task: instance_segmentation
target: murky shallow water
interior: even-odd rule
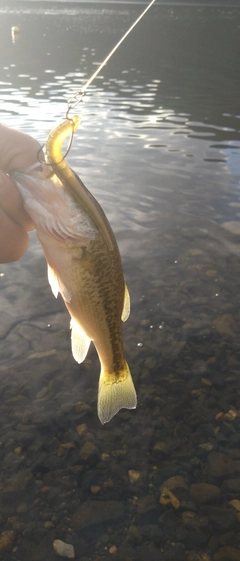
[[[56,560],[52,542],[57,538],[74,545],[76,560],[94,559],[182,561],[237,559],[240,552],[238,502],[240,490],[239,416],[240,365],[239,342],[240,203],[239,188],[239,81],[238,61],[240,9],[223,7],[155,6],[124,44],[89,91],[80,107],[82,122],[69,156],[70,164],[101,203],[119,242],[126,279],[131,293],[132,313],[124,329],[125,348],[140,400],[136,412],[121,411],[108,426],[101,427],[96,414],[96,404],[99,364],[93,348],[81,368],[71,358],[68,316],[60,299],[54,300],[47,282],[45,261],[34,233],[29,251],[18,263],[0,266],[1,302],[0,349],[1,396],[0,413],[1,469],[0,554],[4,560]],[[45,6],[19,3],[0,8],[0,79],[1,121],[29,133],[44,143],[51,128],[64,117],[67,99],[80,88],[140,12],[140,5]],[[19,40],[13,45],[10,30],[14,24],[21,28]],[[165,504],[159,487],[170,487],[177,502],[169,495]]]

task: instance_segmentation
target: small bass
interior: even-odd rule
[[[60,292],[70,314],[71,340],[73,358],[80,364],[85,358],[92,340],[95,345],[101,365],[98,396],[98,415],[101,422],[106,423],[122,408],[135,409],[137,401],[135,390],[128,365],[124,357],[121,322],[128,318],[130,311],[130,300],[128,290],[124,280],[118,247],[110,225],[101,207],[79,178],[67,164],[62,154],[62,143],[79,126],[80,118],[76,116],[63,122],[50,133],[46,145],[46,152],[49,165],[43,164],[41,171],[33,167],[26,170],[16,170],[11,174],[22,196],[25,208],[35,224],[38,237],[41,243],[48,265],[48,279],[55,298]],[[52,173],[49,177],[49,167]]]

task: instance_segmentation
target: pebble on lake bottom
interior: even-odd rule
[[[141,477],[141,473],[138,471],[134,470],[130,470],[128,471],[129,479],[131,484],[136,484],[140,481]]]
[[[109,553],[111,554],[115,554],[117,551],[117,547],[114,545],[109,548]]]
[[[13,541],[15,537],[15,532],[14,532],[10,530],[8,531],[4,531],[0,536],[0,553],[1,553],[11,547]]]
[[[56,539],[53,543],[53,547],[57,555],[64,557],[71,558],[71,559],[75,558],[75,554],[73,545],[69,544],[66,543],[60,540]]]

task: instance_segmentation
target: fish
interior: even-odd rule
[[[47,163],[37,164],[23,170],[14,170],[11,175],[19,190],[26,210],[32,219],[48,265],[48,279],[53,293],[56,298],[60,292],[70,316],[72,357],[80,364],[84,361],[92,340],[97,351],[101,367],[98,390],[98,416],[102,424],[108,422],[121,408],[136,409],[137,397],[129,367],[124,356],[122,333],[122,321],[126,321],[130,312],[130,298],[123,274],[120,254],[116,240],[107,218],[100,205],[73,170],[68,165],[62,153],[62,146],[65,139],[78,128],[81,118],[77,115],[64,121],[50,132],[46,144]]]

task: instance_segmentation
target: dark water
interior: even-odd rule
[[[61,300],[55,301],[48,286],[44,258],[34,234],[28,253],[16,264],[1,265],[0,373],[1,377],[0,434],[1,483],[0,510],[0,559],[32,561],[60,559],[51,546],[55,538],[74,545],[76,560],[100,560],[215,561],[240,558],[239,516],[237,502],[240,498],[239,407],[240,386],[239,307],[240,246],[239,74],[240,7],[188,5],[154,5],[94,82],[79,109],[83,120],[67,160],[104,207],[118,241],[133,308],[124,330],[125,350],[140,400],[136,412],[121,411],[108,426],[101,427],[96,415],[96,403],[99,365],[93,348],[80,368],[71,357],[68,317]],[[1,121],[45,141],[51,128],[65,116],[66,102],[86,81],[143,8],[136,4],[42,4],[18,2],[0,6],[0,81]],[[180,475],[171,488],[179,503],[159,501],[163,482]],[[206,484],[208,498],[197,500],[193,485]],[[19,39],[12,43],[11,26],[20,27]],[[211,496],[209,483],[216,488]]]

